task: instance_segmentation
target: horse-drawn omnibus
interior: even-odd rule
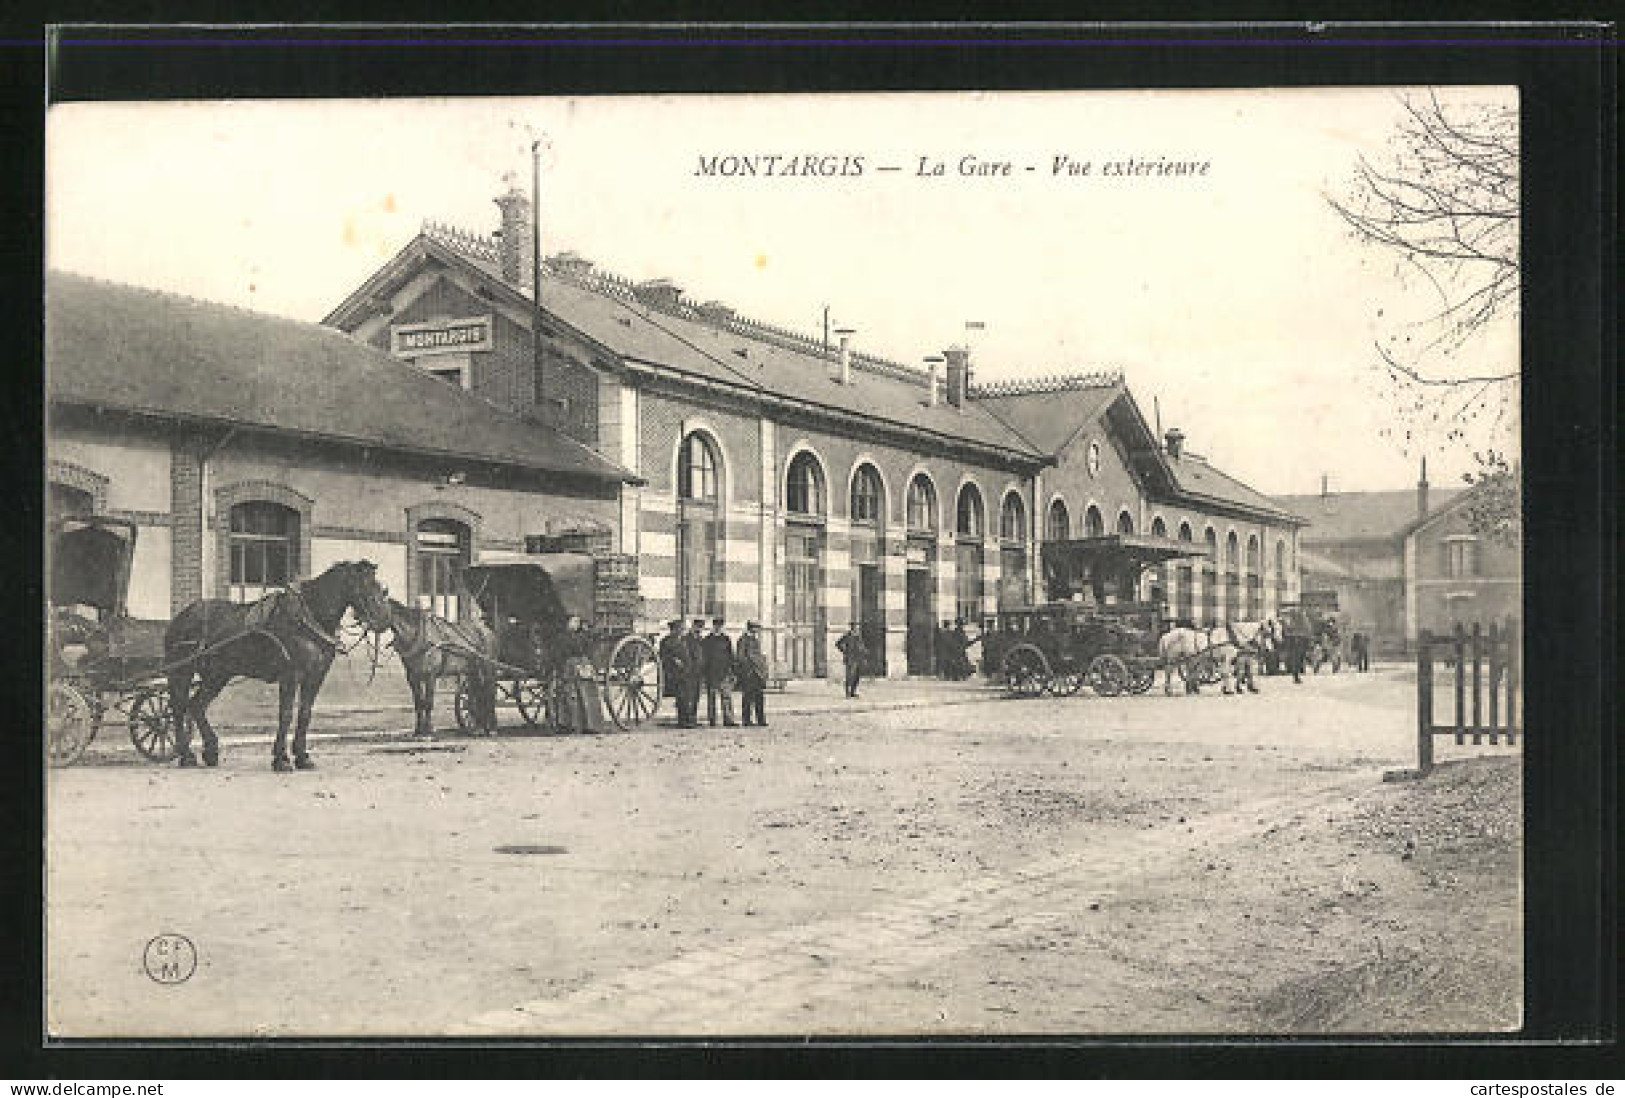
[[[1150,535],[1114,534],[1046,543],[1042,554],[1045,601],[1036,605],[1002,608],[983,624],[984,668],[1014,693],[1027,696],[1048,692],[1060,696],[1076,694],[1085,683],[1102,696],[1146,692],[1164,665],[1158,654],[1158,640],[1171,624],[1158,568],[1169,560],[1200,555],[1205,551],[1189,543]],[[1180,674],[1212,682],[1213,661],[1199,655],[1179,665]]]

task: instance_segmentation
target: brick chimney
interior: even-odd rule
[[[1424,519],[1428,513],[1428,493],[1429,487],[1426,469],[1426,460],[1425,455],[1421,459],[1420,476],[1416,487],[1417,511],[1417,519]]]
[[[638,284],[634,289],[634,293],[639,301],[652,307],[668,309],[674,309],[678,306],[681,296],[681,288],[666,278],[656,278]]]
[[[927,388],[927,406],[934,407],[939,404],[939,367],[943,362],[943,357],[935,355],[925,357],[928,370]]]
[[[593,269],[593,262],[572,251],[555,254],[548,263],[559,276],[579,280],[588,277]]]
[[[533,263],[531,221],[532,213],[530,199],[514,185],[503,195],[494,200],[501,212],[501,224],[497,234],[497,243],[501,275],[504,282],[528,294],[532,286]]]
[[[949,405],[958,408],[962,407],[968,391],[969,359],[970,353],[968,348],[961,346],[954,346],[944,350],[943,355],[946,362],[946,400]]]
[[[718,300],[711,300],[696,306],[695,310],[708,322],[721,326],[725,326],[734,320],[736,314],[734,309],[725,303]]]
[[[850,342],[855,330],[847,328],[839,328],[834,331],[838,338],[839,382],[844,385],[851,385],[851,353]]]
[[[1176,427],[1172,427],[1165,434],[1165,442],[1166,452],[1172,460],[1179,460],[1182,454],[1185,437],[1182,431]]]

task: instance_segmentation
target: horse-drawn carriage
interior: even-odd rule
[[[1151,579],[1151,599],[1138,598],[1147,573],[1169,559],[1199,555],[1203,551],[1190,544],[1154,536],[1115,534],[1044,544],[1044,580],[1048,601],[1039,605],[1003,608],[984,625],[984,666],[1016,695],[1073,695],[1086,684],[1103,697],[1146,692],[1166,665],[1158,653],[1159,640],[1169,624],[1162,586]],[[1181,675],[1203,682],[1216,681],[1217,671],[1212,658],[1199,654],[1178,664]]]
[[[472,732],[478,724],[477,693],[485,676],[498,701],[514,705],[525,723],[534,729],[567,727],[568,696],[584,673],[595,681],[609,717],[619,729],[631,729],[653,718],[662,696],[660,665],[653,640],[634,631],[637,612],[635,558],[568,552],[537,554],[522,562],[474,565],[463,569],[463,583],[494,633],[494,652],[469,653],[458,683],[455,711],[460,728]]]
[[[83,756],[110,710],[124,715],[131,740],[142,755],[157,762],[175,757],[163,654],[163,638],[167,621],[131,618],[126,608],[137,529],[134,523],[114,517],[64,516],[51,522],[47,636],[49,680],[47,696],[47,752],[52,766],[67,766]]]

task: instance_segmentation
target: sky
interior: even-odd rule
[[[1120,369],[1147,417],[1184,430],[1189,448],[1266,493],[1364,489],[1410,487],[1423,449],[1433,484],[1459,484],[1474,445],[1516,446],[1515,423],[1455,446],[1430,438],[1406,451],[1382,433],[1396,418],[1371,347],[1385,326],[1422,316],[1435,303],[1398,279],[1393,257],[1355,241],[1324,199],[1346,185],[1358,154],[1381,155],[1400,113],[1402,89],[699,96],[77,104],[52,106],[47,118],[47,266],[317,322],[432,219],[486,234],[499,224],[494,198],[512,182],[529,189],[532,134],[544,140],[540,211],[544,253],[572,250],[625,277],[673,279],[691,300],[723,299],[745,316],[816,334],[828,306],[833,325],[855,328],[854,347],[910,363],[968,339],[980,381]],[[699,166],[710,157],[808,156],[863,158],[862,176],[705,176]],[[1475,369],[1502,371],[1518,366],[1516,318],[1506,318],[1467,351]],[[1203,175],[1108,175],[1128,159],[1207,164]],[[1515,89],[1440,89],[1441,99],[1515,103]],[[961,165],[1009,163],[1011,174],[961,174]],[[1057,158],[1091,165],[1087,176],[1056,169]]]

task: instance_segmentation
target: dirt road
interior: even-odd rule
[[[1265,683],[1265,696],[1001,702],[778,718],[770,729],[652,730],[632,735],[411,742],[381,738],[318,742],[318,772],[273,775],[264,742],[231,745],[215,772],[103,763],[51,773],[48,992],[53,1032],[72,1035],[425,1034],[1232,1033],[1511,1029],[1520,1020],[1519,775],[1516,752],[1462,749],[1426,783],[1383,784],[1382,770],[1409,763],[1411,689],[1402,672]],[[194,943],[197,969],[184,983],[156,983],[143,968],[145,944],[167,931]]]

